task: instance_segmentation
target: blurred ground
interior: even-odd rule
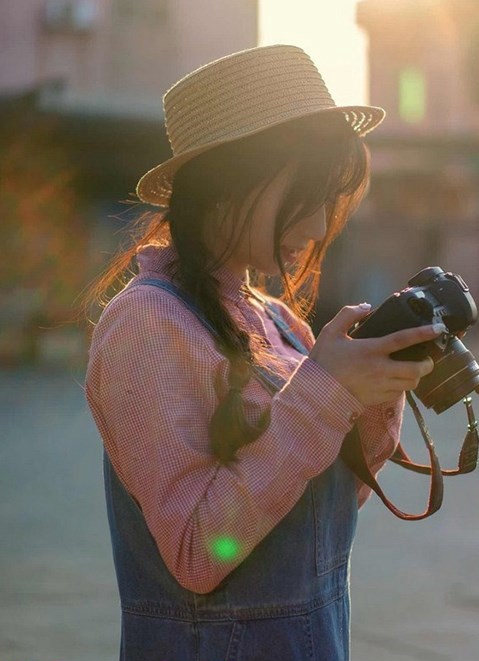
[[[119,612],[103,496],[100,442],[83,399],[82,374],[26,370],[0,371],[1,466],[0,511],[3,533],[0,539],[0,661],[113,661],[118,658]],[[479,544],[478,509],[479,473],[447,480],[444,508],[429,521],[408,523],[397,520],[373,497],[361,514],[352,571],[353,623],[353,661],[477,661],[479,657],[479,574],[476,566]],[[460,404],[440,416],[429,416],[443,464],[454,466],[465,429],[464,407]],[[390,467],[382,474],[382,483],[402,507],[422,510],[428,490],[423,478]],[[418,435],[408,415],[403,436],[419,460],[424,459]]]

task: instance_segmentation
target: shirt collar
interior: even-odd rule
[[[153,244],[149,244],[139,249],[137,256],[137,261],[139,269],[139,278],[155,276],[164,279],[171,280],[170,267],[177,257],[177,252],[172,246],[160,246]],[[242,278],[223,265],[215,269],[213,273],[219,284],[221,296],[231,300],[236,303],[243,298],[245,289],[249,283],[248,273]]]

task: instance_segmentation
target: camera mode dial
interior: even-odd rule
[[[412,287],[421,287],[426,285],[436,278],[438,276],[444,273],[443,269],[437,266],[432,266],[424,269],[419,272],[410,279],[407,283]]]

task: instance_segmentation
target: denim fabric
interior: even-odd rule
[[[322,475],[312,480],[299,502],[272,532],[259,544],[245,561],[228,576],[216,590],[206,595],[199,595],[182,588],[166,568],[139,508],[121,484],[105,454],[105,481],[109,522],[122,610],[121,661],[347,661],[349,657],[349,597],[348,590],[349,556],[355,528],[357,505],[354,476],[339,460]]]
[[[104,473],[107,510],[122,613],[120,661],[349,661],[349,559],[356,526],[357,502],[355,477],[339,458],[327,471],[310,481],[308,487],[296,505],[237,568],[211,594],[197,594],[182,588],[166,567],[137,504],[119,480],[106,453],[104,453]],[[290,331],[279,328],[286,337]]]

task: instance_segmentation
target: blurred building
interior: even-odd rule
[[[0,217],[0,236],[4,248],[0,271],[0,364],[41,356],[53,362],[75,350],[77,334],[62,321],[72,316],[72,303],[85,284],[101,269],[103,261],[116,249],[121,221],[112,217],[130,208],[119,202],[130,198],[140,175],[170,155],[162,124],[161,96],[173,82],[195,68],[230,52],[256,46],[258,26],[257,0],[57,0],[0,0]]]
[[[257,0],[206,0],[196,3],[184,0],[18,0],[14,3],[4,0],[0,5],[2,9],[1,33],[0,88],[2,92],[26,89],[36,85],[46,85],[43,104],[99,113],[158,117],[160,96],[174,81],[200,65],[230,52],[255,45],[257,40]]]
[[[369,61],[370,103],[386,108],[387,116],[383,124],[366,139],[372,153],[372,181],[369,194],[358,213],[358,222],[352,222],[333,252],[331,267],[335,273],[334,283],[329,279],[323,290],[326,299],[335,288],[341,303],[363,300],[378,303],[393,291],[403,287],[409,277],[426,265],[436,265],[461,273],[479,300],[479,60],[479,3],[475,0],[362,0],[357,6],[357,20],[369,36]]]

